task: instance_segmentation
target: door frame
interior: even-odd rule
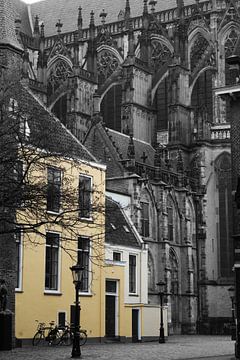
[[[119,280],[115,279],[106,279],[105,282],[105,288],[106,286],[107,281],[111,281],[116,283],[116,292],[109,292],[105,291],[105,318],[106,316],[106,310],[107,312],[106,305],[106,296],[111,296],[115,297],[115,337],[118,337],[119,335]],[[105,336],[106,334],[106,328],[105,330]]]
[[[137,310],[138,312],[138,332],[137,337],[138,341],[141,341],[142,340],[141,331],[141,309],[138,307],[133,307],[132,310],[133,313],[133,310]]]

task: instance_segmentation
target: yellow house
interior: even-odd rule
[[[88,330],[88,336],[94,338],[100,338],[105,335],[104,310],[104,286],[105,282],[103,270],[105,217],[104,213],[105,199],[105,166],[97,163],[95,159],[81,143],[53,116],[27,88],[22,87],[20,91],[13,92],[11,100],[11,115],[13,119],[20,118],[20,140],[18,161],[21,165],[21,176],[24,180],[21,200],[16,215],[18,226],[16,233],[17,267],[17,278],[15,302],[15,335],[17,339],[32,339],[37,327],[36,320],[47,324],[53,320],[58,325],[66,322],[73,323],[73,310],[75,298],[75,292],[70,267],[78,262],[85,267],[80,291],[81,307],[81,326]]]

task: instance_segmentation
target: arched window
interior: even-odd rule
[[[103,117],[105,125],[109,128],[121,132],[121,110],[122,94],[122,90],[121,85],[117,85],[112,87],[111,87],[104,97],[101,103],[101,113]]]
[[[232,29],[227,36],[225,40],[224,46],[225,56],[225,84],[228,85],[231,83],[230,78],[229,66],[227,62],[226,61],[227,58],[233,54],[238,38],[238,34],[235,29]]]
[[[172,196],[168,196],[167,200],[167,204],[168,224],[168,240],[171,242],[179,242],[179,217],[174,203],[171,197]]]
[[[155,223],[155,215],[154,208],[152,200],[150,193],[147,188],[144,188],[141,193],[140,202],[140,218],[139,227],[140,225],[139,231],[142,236],[148,238],[154,236],[154,232],[153,228]]]
[[[148,253],[148,290],[150,291],[154,291],[155,286],[154,285],[154,266],[153,259],[150,253]]]
[[[179,290],[179,276],[178,271],[179,273],[178,264],[178,263],[176,255],[173,249],[171,247],[169,254],[170,265],[171,273],[171,288],[170,290],[172,295],[174,295],[178,294]]]
[[[159,131],[168,129],[168,102],[169,100],[168,91],[169,81],[167,76],[158,86],[154,100],[155,107],[157,111],[157,130]]]
[[[56,91],[60,86],[64,82],[72,72],[72,70],[69,64],[61,58],[58,58],[53,64],[48,71],[47,88],[48,97],[49,97],[55,93]]]
[[[225,58],[225,85],[230,85],[234,82],[235,84],[235,80],[232,79],[230,72],[230,66],[227,62],[226,59],[233,54],[238,38],[239,35],[235,29],[232,29],[228,34],[225,40],[224,46]],[[226,122],[230,122],[230,119],[231,113],[229,100],[227,98],[226,103]]]
[[[218,202],[219,212],[219,225],[218,223],[219,231],[219,239],[220,249],[219,253],[220,257],[220,275],[223,277],[232,277],[233,255],[233,243],[231,234],[232,232],[232,206],[231,183],[231,161],[230,154],[224,152],[216,161],[215,165],[215,169],[217,177]]]
[[[189,200],[187,200],[186,203],[186,238],[187,242],[193,244],[191,245],[196,246],[196,242],[195,225],[195,216],[193,207]]]
[[[119,61],[117,57],[111,51],[104,49],[98,53],[97,60],[98,79],[100,84],[103,84],[112,74],[118,67],[119,65]]]

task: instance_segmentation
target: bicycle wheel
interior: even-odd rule
[[[44,338],[43,333],[39,331],[40,332],[37,332],[34,336],[32,340],[32,345],[35,346],[39,344],[41,340],[42,341]]]
[[[60,342],[61,335],[60,335],[59,331],[54,329],[54,330],[51,331],[49,335],[48,333],[48,343],[49,345],[53,345],[54,346],[59,344]]]
[[[73,340],[73,335],[71,331],[65,331],[62,335],[60,339],[60,344],[64,345],[69,346],[72,344]]]
[[[80,329],[80,346],[82,346],[86,343],[87,339],[87,333],[85,331],[81,331]]]

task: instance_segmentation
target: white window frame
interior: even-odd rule
[[[123,253],[122,252],[117,250],[113,250],[112,254],[112,258],[113,262],[118,262],[116,263],[121,262],[122,262],[123,258]],[[114,253],[120,254],[120,260],[114,260]]]
[[[79,186],[78,190],[80,193],[80,186],[79,188],[80,181],[80,177],[84,177],[90,179],[90,190],[91,188],[90,195],[90,206],[91,208],[89,217],[82,217],[80,214],[80,207],[79,200],[78,198],[79,214],[79,218],[83,220],[92,221],[92,209],[93,197],[92,192],[93,194],[93,178],[92,176],[80,173],[79,176],[79,181],[78,188]]]
[[[62,191],[62,187],[63,173],[62,169],[60,168],[54,167],[56,166],[47,165],[46,171],[47,173],[46,175],[47,179],[47,187],[48,189],[48,170],[51,169],[55,170],[60,172],[60,195],[59,206],[59,210],[57,211],[52,210],[48,210],[47,206],[48,204],[48,200],[46,197],[46,205],[47,213],[52,214],[60,214],[61,210]]]
[[[134,253],[129,253],[128,258],[128,289],[129,295],[137,295],[138,293],[138,275],[137,277],[138,269],[138,254]],[[130,291],[130,256],[134,256],[136,260],[135,273],[135,291],[133,292]]]
[[[61,235],[60,233],[55,231],[47,230],[45,236],[45,252],[44,267],[45,265],[44,272],[44,294],[57,295],[61,294],[60,287],[61,289],[61,244],[60,246],[61,240]],[[59,235],[59,239],[58,254],[58,268],[57,277],[58,275],[57,284],[57,288],[56,290],[52,289],[47,289],[45,288],[46,268],[46,260],[47,246],[46,241],[47,235],[48,233],[55,234]]]
[[[19,231],[19,260],[18,273],[17,275],[19,279],[19,286],[15,288],[16,293],[17,292],[21,292],[22,291],[23,275],[23,234],[20,228]],[[17,238],[15,238],[16,243],[17,242]]]
[[[78,235],[78,239],[80,238],[87,239],[89,243],[89,249],[88,266],[88,291],[81,291],[80,289],[79,294],[82,296],[87,296],[92,295],[91,290],[92,272],[92,264],[90,260],[91,254],[92,252],[91,247],[92,249],[91,242],[91,238],[87,236]],[[78,253],[81,252],[77,245],[77,256],[78,258]]]

